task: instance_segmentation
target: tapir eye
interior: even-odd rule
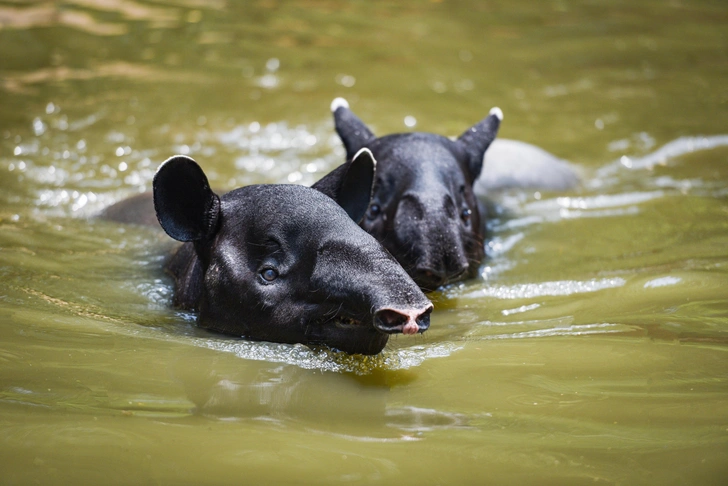
[[[462,220],[467,223],[470,221],[472,215],[472,211],[470,208],[466,208],[462,210],[461,215]]]
[[[260,273],[261,276],[265,281],[270,282],[274,280],[278,277],[278,273],[275,269],[271,268],[265,268],[267,269],[263,269]]]
[[[371,219],[374,219],[380,215],[381,211],[381,207],[377,204],[371,204],[369,211],[368,217]]]

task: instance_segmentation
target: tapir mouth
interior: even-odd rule
[[[341,315],[336,315],[331,321],[335,326],[342,329],[346,329],[351,328],[360,327],[364,325],[362,320],[359,320],[354,318]]]
[[[431,292],[442,286],[462,280],[469,273],[469,264],[453,271],[441,270],[437,271],[429,267],[420,266],[408,272],[417,285],[426,293]]]

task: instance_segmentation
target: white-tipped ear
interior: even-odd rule
[[[468,166],[470,174],[473,180],[478,178],[482,170],[484,154],[497,135],[503,114],[499,108],[492,108],[488,117],[467,130],[458,138],[458,143],[462,144],[469,156]]]
[[[361,148],[350,161],[338,167],[317,182],[312,187],[335,200],[348,214],[358,224],[363,218],[368,208],[372,195],[376,170],[376,161],[371,151],[366,148]]]
[[[362,220],[368,208],[372,196],[376,170],[376,160],[371,151],[367,148],[362,148],[355,154],[350,163],[346,174],[340,186],[337,202],[341,205],[353,220],[358,223]]]
[[[334,113],[340,107],[349,108],[349,104],[348,104],[347,100],[341,97],[336,97],[332,102],[330,106],[331,112]]]
[[[371,164],[374,168],[376,171],[376,168],[377,162],[372,153],[370,149],[366,148],[362,148],[356,153],[352,159],[352,160],[356,160],[357,159],[361,156],[367,157],[372,160],[370,160]]]
[[[220,202],[218,196],[213,193],[209,186],[208,180],[201,168],[193,159],[182,155],[178,155],[168,159],[160,166],[153,179],[153,200],[158,221],[167,234],[178,241],[197,241],[209,238],[217,231],[220,209]]]
[[[349,109],[348,102],[342,98],[335,98],[331,104],[331,108],[334,120],[335,128],[345,147],[347,155],[347,160],[352,160],[360,149],[376,138],[369,128]]]

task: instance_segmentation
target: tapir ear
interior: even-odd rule
[[[347,160],[351,160],[366,144],[376,138],[374,134],[369,129],[349,108],[348,102],[342,98],[335,98],[331,104],[331,110],[333,114],[335,124],[335,128],[344,145],[347,152]]]
[[[490,115],[460,135],[458,141],[465,149],[470,159],[468,163],[470,172],[473,180],[477,179],[482,170],[484,156],[487,149],[496,137],[500,124],[503,119],[503,114],[500,108],[495,107],[490,110]]]
[[[218,196],[213,193],[209,186],[208,180],[199,165],[191,158],[179,155],[169,158],[159,168],[153,179],[153,196],[155,209],[158,221],[167,234],[178,241],[195,241],[211,237],[216,232],[220,209],[220,202]]]
[[[312,187],[334,199],[347,213],[358,224],[363,218],[368,208],[371,199],[376,169],[376,161],[369,149],[363,148],[357,152],[351,161],[341,165],[316,183]]]

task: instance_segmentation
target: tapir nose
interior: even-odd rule
[[[416,284],[422,289],[426,291],[432,291],[443,285],[449,281],[455,280],[462,276],[469,269],[469,264],[466,262],[448,270],[444,268],[436,269],[432,267],[421,265],[415,268],[411,275]]]
[[[424,332],[429,328],[430,322],[430,315],[434,306],[430,303],[426,307],[417,309],[403,309],[383,308],[374,313],[374,327],[383,333],[392,334],[400,333],[411,335]]]
[[[470,266],[461,235],[460,220],[451,196],[447,193],[443,199],[435,191],[425,197],[420,193],[407,192],[403,194],[399,203],[394,222],[396,240],[388,246],[390,250],[404,265],[410,275],[423,291],[432,291],[449,282],[457,280],[467,273]],[[457,216],[457,222],[452,218]]]

